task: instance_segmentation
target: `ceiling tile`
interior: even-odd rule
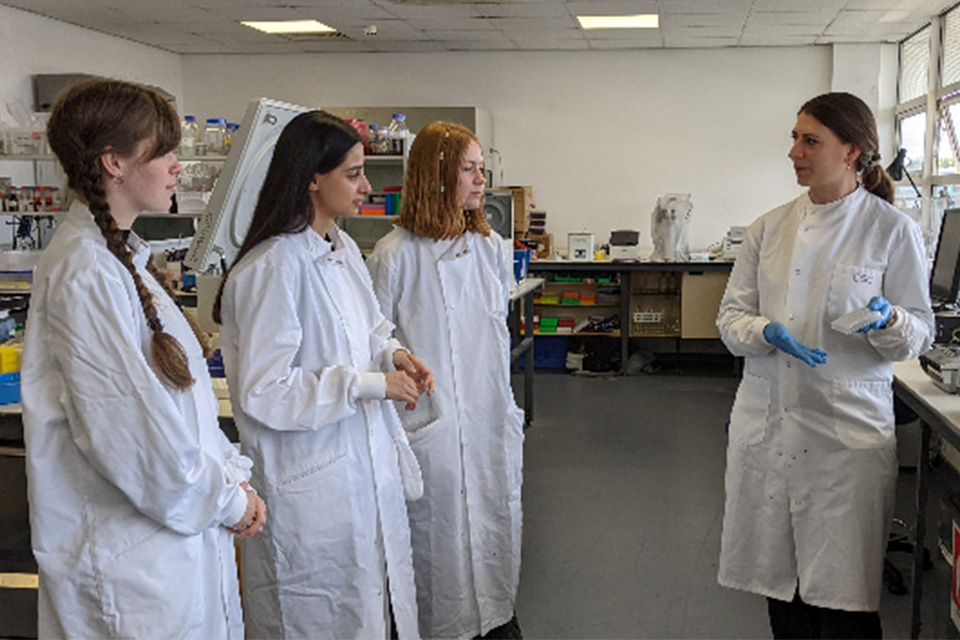
[[[572,15],[626,15],[659,13],[659,2],[655,0],[598,0],[584,1],[580,0],[566,3],[568,9]]]
[[[748,19],[748,24],[773,25],[783,24],[792,25],[827,25],[835,18],[838,12],[827,11],[821,12],[801,12],[751,12]]]
[[[516,31],[527,30],[535,31],[553,29],[579,29],[579,23],[573,18],[569,16],[565,17],[541,18],[491,18],[486,21],[495,28],[505,30],[512,30]]]
[[[753,4],[753,0],[670,0],[661,3],[660,8],[661,16],[691,13],[747,13]]]
[[[816,43],[817,38],[809,36],[800,36],[796,35],[792,36],[780,35],[776,36],[759,34],[749,35],[744,34],[740,39],[740,46],[802,46]]]
[[[504,4],[475,4],[474,6],[480,15],[488,17],[536,17],[540,18],[555,17],[568,17],[570,14],[564,2],[556,0],[543,1],[523,2]]]

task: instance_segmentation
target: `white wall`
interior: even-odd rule
[[[13,122],[5,106],[9,102],[20,100],[31,112],[34,107],[32,75],[48,73],[80,73],[97,74],[150,84],[161,87],[181,100],[182,92],[180,56],[157,49],[4,6],[0,6],[0,120],[11,126]],[[32,184],[32,169],[28,177],[24,176],[26,162],[0,162],[0,175],[12,175],[15,184]]]
[[[240,118],[249,99],[265,96],[310,106],[353,106],[476,105],[493,112],[495,144],[504,159],[504,184],[533,184],[536,203],[548,212],[548,226],[559,246],[565,246],[567,232],[590,230],[604,243],[614,228],[640,228],[642,245],[650,248],[649,215],[659,194],[690,191],[694,203],[690,248],[701,249],[720,239],[731,224],[747,224],[763,212],[799,194],[786,154],[797,109],[808,98],[831,89],[832,49],[820,47],[588,52],[475,52],[428,54],[324,54],[289,56],[183,56],[183,76],[185,109],[202,117]]]

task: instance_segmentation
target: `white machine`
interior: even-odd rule
[[[640,259],[639,242],[640,232],[635,230],[617,230],[611,232],[609,244],[609,256],[612,261],[636,261]]]
[[[735,259],[746,234],[747,226],[731,226],[721,243],[721,252],[720,257],[724,260],[731,260]]]
[[[683,262],[689,260],[689,250],[687,238],[687,231],[693,205],[690,194],[668,194],[659,198],[651,216],[651,233],[654,249],[649,260],[656,262]]]
[[[199,273],[205,273],[210,266],[221,267],[229,266],[237,254],[249,227],[258,196],[271,160],[274,148],[282,130],[294,117],[311,109],[264,98],[250,101],[242,122],[239,135],[220,175],[197,229],[184,263]]]
[[[935,384],[950,393],[957,393],[960,388],[960,346],[934,345],[928,352],[920,356],[919,360],[922,368],[932,379]]]

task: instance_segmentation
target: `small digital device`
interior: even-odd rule
[[[933,305],[938,308],[951,308],[955,307],[960,296],[960,209],[946,209],[943,214],[937,247],[930,279],[930,295]]]

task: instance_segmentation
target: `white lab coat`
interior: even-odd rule
[[[392,326],[380,312],[358,247],[346,234],[334,227],[329,232],[332,244],[311,229],[264,241],[231,270],[222,300],[221,344],[235,416],[244,450],[255,462],[254,477],[270,512],[264,534],[245,542],[241,559],[248,638],[387,638],[389,633],[386,612],[387,588],[400,639],[417,637],[415,590],[406,506],[391,427],[402,436],[393,404],[383,400],[387,388],[383,372],[392,370],[392,354],[401,345],[391,338]]]
[[[919,227],[907,216],[861,187],[838,202],[813,206],[807,194],[764,215],[749,227],[723,298],[717,323],[723,340],[733,354],[745,357],[745,372],[730,416],[726,482],[726,501],[719,574],[720,584],[790,601],[798,585],[802,600],[814,606],[853,611],[875,611],[879,609],[886,536],[891,521],[897,466],[892,394],[892,362],[914,358],[930,347],[935,327],[928,299],[926,257]],[[832,320],[867,303],[879,294],[895,305],[898,320],[888,328],[847,336],[829,328]],[[781,321],[801,344],[828,352],[827,364],[812,368],[768,344],[761,333],[769,321]]]
[[[432,240],[397,227],[379,241],[368,262],[383,311],[397,326],[397,337],[432,369],[437,386],[434,396],[422,397],[415,412],[400,412],[424,476],[424,498],[409,505],[422,636],[438,638],[461,638],[478,636],[512,619],[521,560],[521,495],[524,415],[515,404],[509,378],[509,335],[506,323],[510,276],[503,240],[493,232],[488,238],[470,231],[454,240]]]
[[[33,552],[39,567],[39,637],[240,638],[243,632],[232,534],[221,525],[235,525],[243,516],[248,498],[238,483],[249,478],[250,460],[240,456],[218,428],[218,408],[199,343],[174,303],[145,269],[149,248],[133,235],[128,243],[135,250],[134,263],[152,294],[164,328],[184,346],[196,384],[182,392],[161,383],[150,365],[150,333],[129,271],[106,249],[106,243],[87,208],[76,204],[64,219],[36,268],[26,333],[21,381]]]

